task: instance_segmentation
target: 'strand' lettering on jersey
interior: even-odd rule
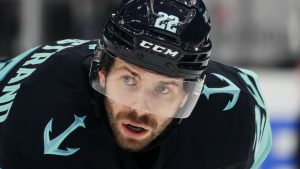
[[[31,52],[37,49],[37,47],[35,48],[33,48],[25,52],[20,55],[13,58],[4,62],[0,62],[0,83],[6,76],[17,64],[30,55]]]
[[[0,123],[4,122],[7,118],[14,101],[15,96],[16,96],[19,89],[23,80],[31,75],[36,69],[36,67],[44,62],[54,54],[62,50],[89,42],[85,40],[70,39],[58,41],[56,46],[51,46],[47,45],[42,47],[43,51],[39,53],[36,53],[31,56],[30,55],[36,48],[34,48],[10,60],[0,64],[0,81],[1,83],[8,73],[20,62],[26,58],[30,56],[26,62],[18,69],[14,77],[11,78],[7,84],[0,93]]]

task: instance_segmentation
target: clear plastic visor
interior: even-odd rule
[[[90,75],[92,87],[100,93],[108,97],[110,101],[120,105],[130,107],[138,112],[150,113],[166,117],[179,118],[186,118],[190,115],[196,104],[202,90],[204,80],[192,81],[186,81],[182,78],[173,78],[150,71],[131,64],[117,57],[114,57],[106,53],[106,57],[110,57],[111,61],[109,65],[105,65],[98,71],[90,71],[95,75]]]

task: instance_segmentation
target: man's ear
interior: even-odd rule
[[[103,70],[98,71],[99,82],[101,87],[104,88],[105,88],[106,75],[105,77],[106,72],[102,69]]]

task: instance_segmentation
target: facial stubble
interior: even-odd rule
[[[173,118],[169,118],[161,124],[158,124],[157,120],[150,114],[144,115],[146,114],[142,115],[139,116],[137,112],[133,109],[128,110],[124,111],[120,111],[116,113],[113,112],[113,107],[115,104],[119,104],[120,103],[115,103],[111,100],[109,98],[105,98],[105,106],[109,123],[116,141],[119,146],[124,149],[133,152],[137,152],[145,148],[163,132],[171,122]],[[148,136],[144,138],[139,140],[127,137],[124,137],[124,136],[120,130],[121,130],[118,126],[118,122],[121,120],[128,120],[138,124],[141,124],[147,126],[153,130],[147,132],[151,132]]]

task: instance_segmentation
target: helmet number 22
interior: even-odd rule
[[[178,17],[171,15],[169,15],[163,12],[159,12],[158,15],[160,16],[156,19],[155,26],[157,28],[163,29],[169,31],[173,33],[176,33],[177,30],[176,26],[178,25],[179,19]]]

